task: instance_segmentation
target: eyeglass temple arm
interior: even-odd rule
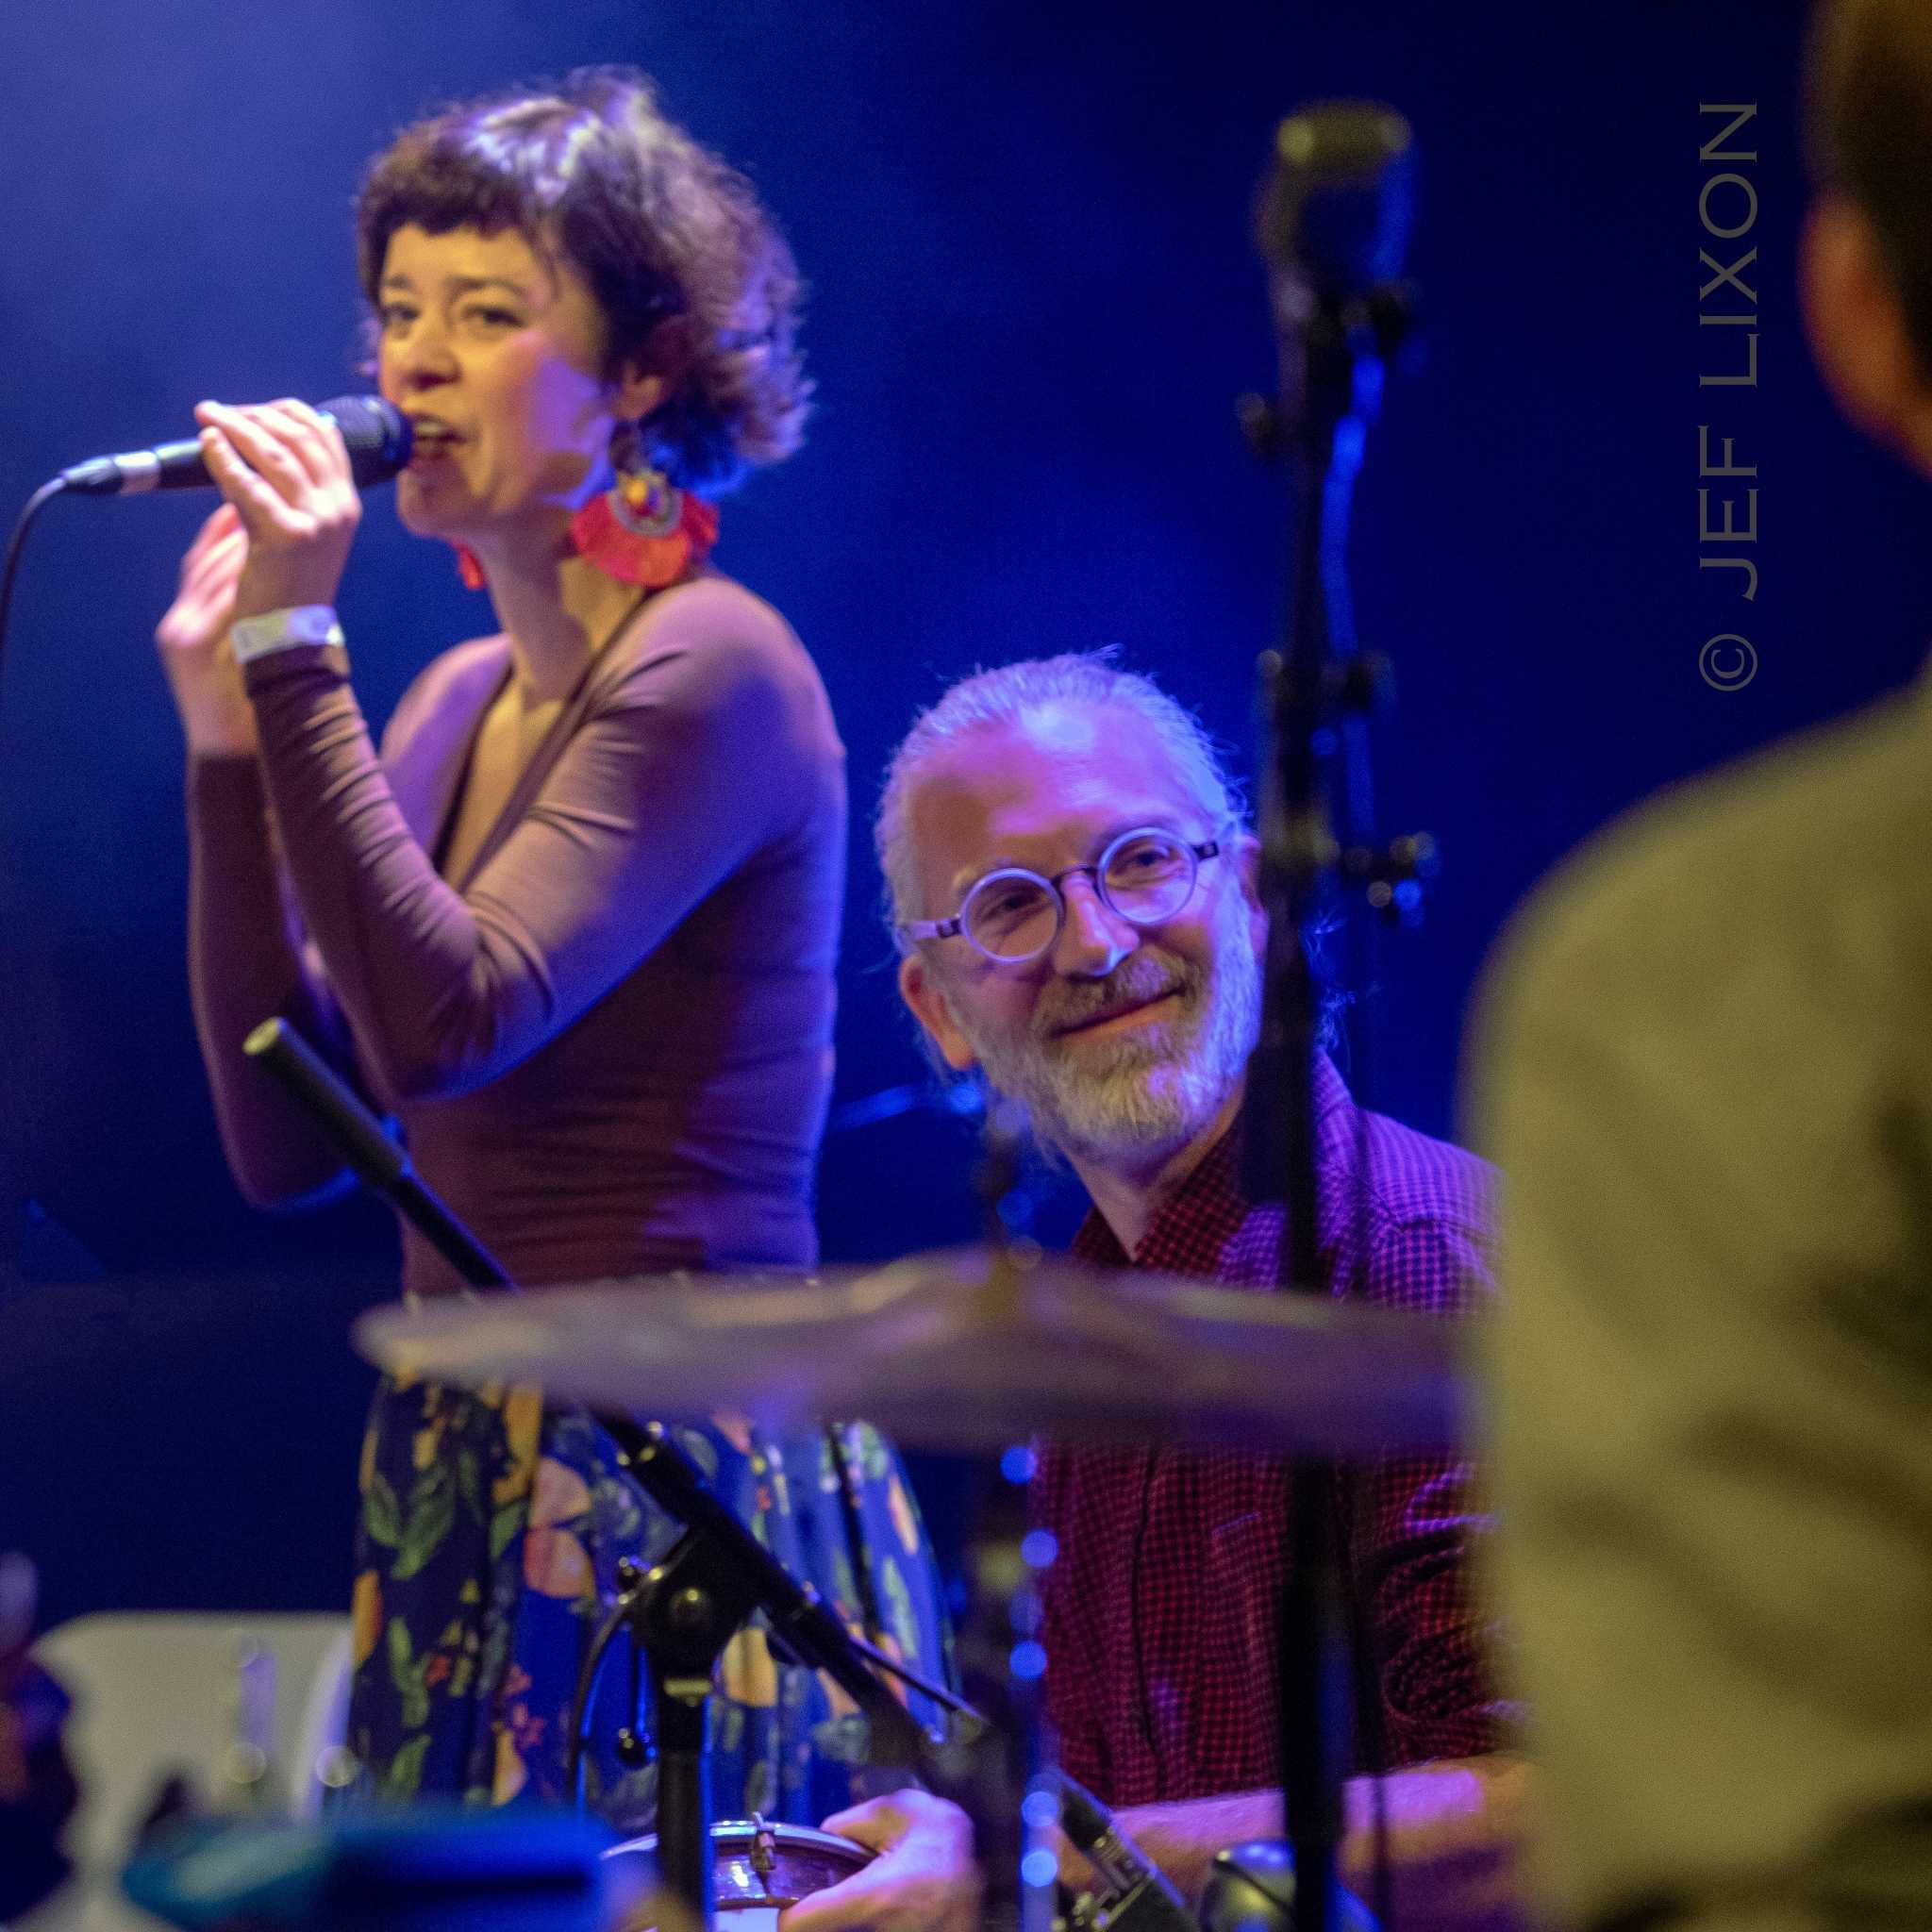
[[[944,920],[903,922],[894,928],[901,937],[912,941],[930,940],[953,936],[963,931],[963,920],[958,915]]]

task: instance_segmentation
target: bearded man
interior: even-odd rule
[[[918,721],[893,759],[875,827],[908,1006],[946,1065],[1024,1105],[1039,1141],[1072,1166],[1093,1203],[1073,1252],[1089,1265],[1195,1274],[1263,1292],[1274,1286],[1282,1211],[1242,1198],[1237,1124],[1259,1019],[1264,918],[1256,891],[1257,846],[1202,727],[1152,683],[1095,657],[1067,656],[985,671],[955,687]],[[1185,1450],[1092,1451],[1046,1446],[1035,1480],[1037,1515],[1060,1546],[1045,1579],[1046,1701],[1065,1768],[1101,1796],[1184,1891],[1197,1890],[1218,1847],[1280,1832],[1274,1638],[1288,1541],[1289,1466],[1277,1456]],[[1402,1458],[1337,1488],[1338,1537],[1374,1651],[1388,1764],[1406,1767],[1385,1785],[1403,1926],[1493,1925],[1508,1913],[1524,1767],[1498,1755],[1502,1712],[1487,1686],[1464,1560],[1475,1518],[1459,1461]],[[1484,1291],[1488,1172],[1474,1158],[1357,1108],[1325,1056],[1317,1064],[1319,1262],[1329,1284],[1388,1305],[1450,1314]],[[1342,1873],[1357,1886],[1370,1865],[1370,1793],[1359,1779],[1349,1787]],[[876,1922],[841,1916],[836,1890],[794,1909],[786,1925],[817,1932]],[[860,1808],[831,1826],[891,1843],[906,1821]]]

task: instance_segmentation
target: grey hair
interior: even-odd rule
[[[1143,675],[1122,669],[1109,649],[1024,660],[976,672],[950,688],[917,718],[891,759],[874,821],[874,848],[885,883],[885,920],[903,952],[896,926],[904,921],[936,915],[921,908],[908,837],[908,803],[919,774],[931,760],[963,740],[983,730],[1016,725],[1056,703],[1123,707],[1137,712],[1158,731],[1203,813],[1218,827],[1246,826],[1246,801],[1214,741],[1199,719]]]

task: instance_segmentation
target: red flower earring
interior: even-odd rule
[[[591,500],[572,518],[571,541],[581,556],[615,579],[647,589],[662,588],[700,567],[715,541],[720,519],[715,508],[672,484],[667,475],[641,457],[635,428],[627,425],[612,441],[616,477],[612,488]]]
[[[571,519],[570,537],[576,553],[615,579],[645,589],[659,589],[700,568],[716,541],[720,516],[715,507],[672,484],[667,475],[641,458],[635,425],[625,425],[613,438],[614,485],[584,505]],[[455,545],[459,575],[466,588],[484,591],[488,585],[480,560],[465,544]]]

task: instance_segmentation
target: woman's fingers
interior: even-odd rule
[[[204,555],[186,563],[175,601],[156,635],[165,648],[200,649],[213,642],[230,621],[237,591],[248,555],[246,537],[238,534],[219,540]]]
[[[278,527],[287,515],[285,500],[258,469],[246,458],[226,425],[208,424],[202,428],[199,441],[211,478],[252,535]]]
[[[229,508],[225,500],[215,513],[205,520],[182,559],[181,572],[184,576],[191,567],[213,546],[221,534],[215,518]]]
[[[249,541],[235,606],[241,617],[297,605],[333,603],[362,508],[340,438],[308,406],[288,400],[242,409],[209,402],[197,407],[203,450],[210,476],[238,513]]]
[[[208,584],[233,580],[244,566],[248,551],[247,533],[230,510],[228,521],[215,530],[205,530],[184,558],[179,574],[179,592],[184,595],[199,594]]]
[[[182,596],[204,602],[231,595],[246,562],[247,549],[245,538],[219,545],[196,563],[192,570],[184,574],[181,589]]]
[[[275,522],[291,536],[305,536],[317,526],[346,518],[352,521],[360,513],[351,464],[339,426],[308,405],[291,397],[271,403],[239,408],[208,401],[196,407],[211,472],[229,502],[245,513],[255,508],[274,509],[272,499],[242,487],[229,488],[225,476],[240,481],[242,472],[252,473],[269,485],[272,493],[291,514]],[[225,470],[218,466],[214,453],[224,449],[236,461]]]
[[[238,588],[251,550],[247,531],[235,508],[225,502],[204,524],[183,559],[175,597],[157,626],[156,639],[175,682],[191,674],[191,667],[218,651],[221,641],[233,618]]]
[[[218,550],[247,544],[246,529],[234,507],[225,500],[204,524],[184,558],[184,570]]]
[[[242,527],[234,508],[224,500],[205,522],[183,558],[180,574],[184,582],[192,568],[218,544],[241,532]]]
[[[308,508],[317,485],[300,443],[309,437],[305,425],[299,429],[271,405],[241,409],[212,403],[201,405],[196,412],[205,428],[216,429],[244,466],[267,482],[277,498],[298,512]]]
[[[308,405],[287,398],[244,411],[261,426],[277,436],[311,490],[330,492],[349,481],[345,454],[341,463],[327,433],[331,425]]]
[[[323,475],[332,484],[354,490],[353,469],[341,429],[332,417],[325,416],[305,401],[286,398],[276,406],[307,430],[308,446],[321,460]]]

